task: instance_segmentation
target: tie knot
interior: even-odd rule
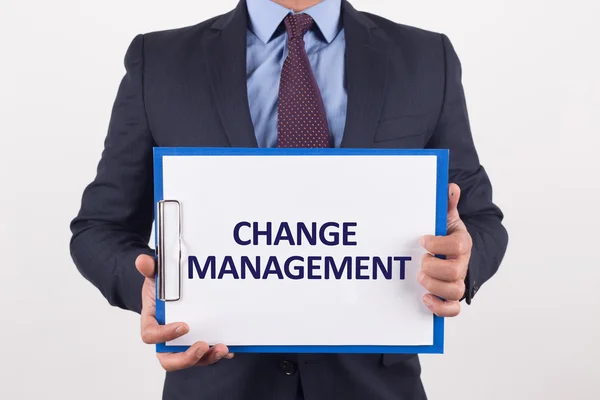
[[[303,14],[290,14],[285,17],[284,22],[289,39],[298,38],[296,37],[303,38],[306,33],[313,27],[314,21],[311,16],[307,14],[301,13]]]

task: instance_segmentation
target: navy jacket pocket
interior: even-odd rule
[[[390,119],[380,120],[377,129],[374,139],[376,143],[395,140],[413,138],[418,138],[411,140],[411,143],[418,143],[421,141],[423,147],[425,138],[429,136],[428,133],[431,131],[432,127],[431,115],[425,114],[420,114],[422,115],[407,116]]]

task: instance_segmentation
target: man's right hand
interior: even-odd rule
[[[189,326],[184,323],[172,323],[165,325],[159,325],[156,319],[155,270],[155,259],[147,255],[139,255],[135,263],[138,270],[145,278],[142,290],[141,337],[145,344],[153,344],[162,343],[173,340],[182,336],[189,332]],[[206,342],[197,342],[183,353],[156,353],[163,368],[167,371],[174,371],[195,366],[206,366],[217,362],[222,358],[232,359],[233,355],[224,344],[217,344],[211,348]]]

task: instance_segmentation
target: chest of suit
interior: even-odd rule
[[[168,49],[168,54],[160,54],[161,60],[154,60],[155,55],[148,50],[144,68],[144,98],[147,118],[156,146],[167,147],[257,147],[249,109],[246,82],[245,55],[245,29],[238,32],[232,30],[207,33],[192,45]],[[388,41],[380,35],[350,24],[345,25],[346,37],[345,78],[348,99],[346,125],[341,147],[386,148],[424,148],[435,128],[443,100],[445,78],[443,68],[433,72],[430,66],[443,65],[443,60],[431,60],[441,56],[403,47]],[[165,57],[173,61],[165,63]]]

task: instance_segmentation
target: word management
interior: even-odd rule
[[[357,222],[293,223],[283,222],[277,224],[270,222],[265,223],[242,221],[234,225],[232,232],[232,246],[240,246],[241,251],[236,252],[243,254],[245,249],[260,248],[262,254],[264,249],[285,247],[285,257],[273,255],[208,255],[200,258],[192,254],[188,258],[188,279],[281,279],[300,280],[305,279],[360,280],[395,279],[404,280],[407,264],[413,259],[409,256],[399,255],[353,255],[337,256],[327,255],[328,248],[341,247],[348,249],[346,253],[353,253],[358,243],[359,227]],[[314,255],[305,255],[311,249],[315,249],[319,252]]]

